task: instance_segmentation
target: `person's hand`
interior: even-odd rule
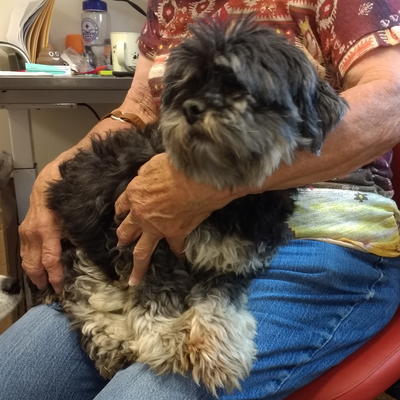
[[[165,237],[172,251],[178,256],[183,254],[185,239],[195,228],[215,210],[221,208],[231,201],[239,196],[228,190],[219,190],[209,185],[194,182],[172,166],[167,155],[163,153],[155,156],[141,167],[137,176],[130,183],[127,188],[117,200],[115,208],[116,215],[122,215],[129,213],[117,229],[118,242],[119,246],[127,245],[140,237],[133,250],[133,263],[134,267],[129,281],[130,285],[135,285],[141,280],[148,268],[152,254],[161,238]]]
[[[42,171],[35,182],[33,188],[30,198],[30,206],[27,214],[19,229],[21,245],[21,252],[22,266],[28,276],[35,285],[40,289],[45,288],[49,282],[57,293],[62,292],[63,282],[63,268],[60,260],[61,254],[61,232],[60,225],[55,214],[46,205],[46,191],[48,187],[48,182],[60,178],[57,163],[53,163],[46,166]]]

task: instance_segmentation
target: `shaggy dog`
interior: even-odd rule
[[[293,213],[295,189],[246,196],[213,213],[187,238],[184,261],[176,258],[164,241],[160,242],[153,256],[150,269],[141,283],[134,287],[128,287],[133,246],[117,249],[114,203],[143,163],[158,153],[166,151],[176,167],[193,179],[223,188],[245,185],[260,185],[282,162],[290,163],[297,149],[306,149],[318,154],[326,133],[338,123],[345,111],[345,104],[327,83],[319,79],[314,69],[303,53],[271,30],[257,25],[250,17],[221,23],[200,21],[191,27],[192,35],[170,53],[166,68],[160,120],[154,126],[111,133],[106,139],[93,139],[91,150],[82,150],[74,158],[60,166],[61,180],[51,185],[48,195],[48,206],[57,213],[63,222],[63,259],[66,274],[65,287],[61,300],[74,328],[80,330],[83,346],[103,376],[110,378],[121,368],[135,362],[145,363],[157,373],[173,372],[191,376],[215,394],[218,388],[232,389],[240,387],[239,381],[248,374],[256,353],[254,342],[255,320],[246,308],[246,291],[252,276],[266,268],[277,247],[288,239],[286,220]]]

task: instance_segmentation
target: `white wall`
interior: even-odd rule
[[[41,110],[32,111],[32,127],[35,156],[40,169],[62,151],[71,146],[87,133],[91,126],[96,122],[92,114],[85,108]],[[65,35],[69,33],[80,33],[81,0],[56,0],[50,35],[50,43],[58,50],[63,51]],[[111,31],[140,31],[145,19],[126,3],[111,0],[107,0],[111,18]],[[0,14],[0,40],[5,40],[9,21],[14,1],[0,0],[1,9]],[[7,111],[0,110],[0,150],[10,151]],[[93,105],[101,116],[118,105],[113,104],[108,105]],[[146,10],[146,0],[136,0],[137,4]]]

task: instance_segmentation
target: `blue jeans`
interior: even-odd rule
[[[379,331],[389,322],[398,306],[400,297],[400,258],[384,258],[317,241],[296,240],[281,248],[267,271],[253,281],[249,293],[249,306],[258,322],[258,333],[256,339],[258,355],[250,376],[243,382],[242,390],[230,394],[219,393],[222,400],[251,399],[279,400],[284,398],[348,356]],[[80,348],[78,334],[70,330],[66,316],[55,306],[38,306],[31,310],[0,337],[0,400],[90,400],[134,400],[209,400],[213,398],[190,379],[177,375],[156,376],[142,364],[134,364],[122,370],[109,382],[100,377],[92,363]]]

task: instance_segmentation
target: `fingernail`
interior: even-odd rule
[[[128,284],[128,286],[132,287],[138,285],[139,281],[135,278],[130,278]]]

